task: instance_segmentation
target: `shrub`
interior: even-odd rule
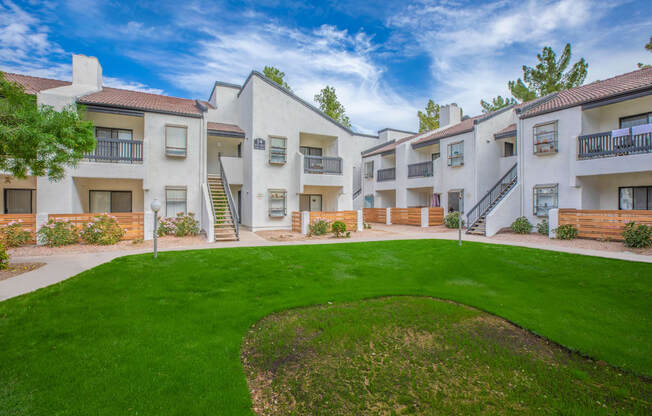
[[[576,238],[578,234],[578,230],[571,224],[564,224],[555,229],[556,234],[558,239],[565,240],[571,240]]]
[[[444,219],[444,225],[448,228],[458,228],[459,226],[459,212],[450,212]],[[461,223],[462,227],[463,227],[465,223],[463,218]]]
[[[194,213],[189,212],[186,216],[183,213],[177,214],[176,223],[176,230],[175,235],[179,237],[187,236],[191,235],[193,236],[199,234],[199,223],[194,217]]]
[[[125,230],[120,227],[116,217],[105,214],[103,215],[94,217],[93,221],[83,224],[80,234],[82,240],[88,244],[105,245],[113,245],[120,241],[125,236]]]
[[[370,229],[372,228],[371,225],[365,222],[363,224],[363,228],[366,229]]]
[[[50,246],[62,246],[76,243],[79,239],[79,230],[74,224],[66,220],[62,220],[56,221],[51,219],[38,231],[37,235],[39,239],[43,244]]]
[[[21,246],[25,244],[31,240],[31,233],[27,231],[22,228],[22,223],[23,221],[19,219],[18,221],[13,221],[9,222],[7,226],[2,229],[0,233],[1,234],[2,242],[5,247],[17,247]]]
[[[522,216],[520,217],[519,217],[512,223],[510,227],[513,232],[520,234],[529,234],[532,228],[532,225],[528,220],[526,217]]]
[[[344,237],[346,232],[346,225],[344,222],[340,221],[336,221],[332,223],[331,229],[332,231],[337,238],[342,237]]]
[[[176,218],[168,217],[160,218],[157,230],[157,234],[160,236],[169,235],[175,235],[177,231]]]
[[[0,241],[0,270],[4,270],[8,268],[9,266],[9,255],[7,254],[5,246]]]
[[[652,226],[648,226],[643,224],[636,225],[634,222],[630,222],[625,225],[623,233],[624,240],[627,247],[638,248],[646,248],[652,246]]]
[[[323,235],[327,233],[330,229],[331,225],[329,221],[325,219],[314,219],[309,226],[310,231],[310,235]]]
[[[538,223],[536,227],[539,234],[545,235],[548,236],[549,234],[549,225],[547,220],[543,218],[542,222]]]

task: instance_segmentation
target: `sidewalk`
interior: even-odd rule
[[[122,256],[152,252],[149,248],[137,250],[111,251],[94,253],[55,255],[35,257],[14,257],[14,260],[22,262],[43,262],[47,265],[33,271],[16,276],[0,282],[0,301],[31,292],[67,279],[84,271]],[[429,232],[411,227],[404,231],[400,228],[393,228],[391,235],[373,238],[331,239],[324,240],[279,242],[265,240],[250,232],[243,230],[241,234],[241,241],[197,245],[164,249],[160,251],[174,251],[239,247],[281,246],[313,244],[342,244],[362,242],[403,240],[438,239],[457,240],[457,231],[435,232]],[[622,260],[652,263],[652,256],[633,253],[597,250],[528,243],[520,241],[513,241],[503,238],[499,240],[491,238],[462,234],[463,241],[470,241],[494,244],[501,244],[565,252],[575,254],[588,255]]]

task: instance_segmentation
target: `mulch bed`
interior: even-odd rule
[[[31,271],[35,270],[45,265],[45,263],[11,263],[8,269],[4,270],[0,270],[0,281],[2,281],[21,274]]]

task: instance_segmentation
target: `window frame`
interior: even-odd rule
[[[647,116],[647,123],[643,123],[646,124],[651,124],[652,122],[652,112],[646,112],[638,114],[637,114],[621,117],[619,117],[619,129],[625,128],[622,126],[622,122],[627,119],[630,119],[643,116]],[[630,127],[625,127],[628,128],[634,127],[632,126],[628,126]]]
[[[135,141],[134,136],[133,129],[119,128],[111,127],[95,126],[95,130],[94,134],[97,141],[98,137],[98,129],[108,130],[112,133],[110,139],[127,140]],[[126,131],[130,132],[131,135],[131,139],[121,139],[118,137],[112,137],[114,136],[113,132],[118,132],[121,131]],[[101,139],[105,139],[107,138],[103,138]]]
[[[554,120],[552,121],[548,121],[541,123],[536,124],[532,127],[533,137],[533,154],[538,155],[542,155],[557,154],[559,150],[558,147],[558,120]],[[549,125],[555,126],[552,132],[554,134],[554,138],[550,141],[542,142],[537,142],[537,138],[538,136],[536,131],[537,129]],[[552,151],[541,151],[538,146],[550,145],[551,143],[554,147]],[[545,134],[549,134],[551,132],[546,132]],[[540,136],[545,133],[540,133]]]
[[[170,157],[181,158],[186,158],[188,153],[188,125],[174,124],[167,123],[164,127],[165,131],[165,152],[166,156]],[[168,127],[177,128],[181,128],[185,130],[185,143],[183,148],[179,147],[171,146],[168,143]],[[170,153],[170,149],[183,149],[183,154],[179,153]]]
[[[184,215],[187,215],[188,211],[188,190],[186,186],[165,186],[165,211],[166,217],[177,217],[178,211],[172,214],[174,215],[169,215],[168,210],[168,191],[185,191],[185,206]]]
[[[283,189],[279,189],[273,188],[275,189],[268,189],[268,216],[272,218],[282,218],[287,216],[287,190]],[[283,209],[276,209],[272,208],[272,200],[283,200]],[[273,198],[273,195],[278,193],[283,195],[282,198]],[[283,211],[282,214],[274,214],[274,210],[278,211],[281,210]]]
[[[269,136],[269,159],[268,157],[269,164],[276,165],[283,165],[287,163],[287,149],[288,141],[287,137],[279,136]],[[284,144],[284,147],[274,146],[274,140],[282,140]],[[282,156],[283,161],[277,160],[273,160],[274,156]]]
[[[365,162],[364,171],[364,178],[367,179],[373,179],[374,175],[374,160],[370,160]],[[370,166],[370,172],[368,167],[368,166]]]
[[[91,203],[92,199],[91,194],[94,192],[109,192],[109,209],[108,213],[129,213],[133,212],[133,191],[129,190],[110,190],[94,189],[90,189],[88,195],[89,201],[88,205],[88,209],[89,213],[103,213],[101,212],[94,212],[91,208]],[[130,193],[130,202],[129,211],[112,211],[113,193]]]
[[[16,215],[27,214],[34,214],[34,196],[36,190],[31,188],[3,188],[3,214],[12,214]],[[7,191],[30,191],[30,196],[29,213],[9,213],[7,205]]]
[[[549,214],[548,213],[550,209],[557,209],[559,206],[559,183],[553,184],[538,184],[533,186],[533,197],[532,201],[533,211],[533,215],[540,218],[547,218]],[[538,197],[537,191],[545,189],[552,189],[551,188],[555,190],[555,201],[554,205],[549,207],[545,215],[539,214],[537,202],[538,202]]]
[[[447,144],[447,165],[454,168],[464,166],[464,140],[453,142]],[[461,145],[461,151],[458,156],[453,156],[452,152],[453,146],[458,146],[456,145]],[[456,160],[459,159],[461,163],[454,165],[452,160]]]
[[[621,189],[632,189],[632,210],[639,210],[634,208],[635,206],[635,195],[634,189],[646,189],[646,207],[646,211],[652,210],[652,204],[650,204],[650,192],[652,192],[652,185],[644,186],[618,186],[618,210],[631,211],[627,209],[623,209],[621,203]]]
[[[503,157],[511,157],[516,156],[515,147],[515,143],[506,141],[503,144]],[[508,155],[507,148],[509,144],[511,147],[511,154]]]

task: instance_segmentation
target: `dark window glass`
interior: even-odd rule
[[[630,127],[652,123],[652,112],[647,114],[643,114],[620,118],[620,128],[630,128]]]
[[[514,144],[510,142],[505,142],[504,145],[504,155],[505,157],[509,157],[514,156]]]
[[[5,189],[4,199],[5,197],[5,207],[4,212],[7,214],[32,214],[32,204],[33,190],[29,189]]]
[[[120,212],[132,212],[132,191],[99,191],[91,190],[89,193],[89,210],[91,213]]]
[[[652,210],[652,186],[648,187],[625,187],[619,188],[619,210]]]

